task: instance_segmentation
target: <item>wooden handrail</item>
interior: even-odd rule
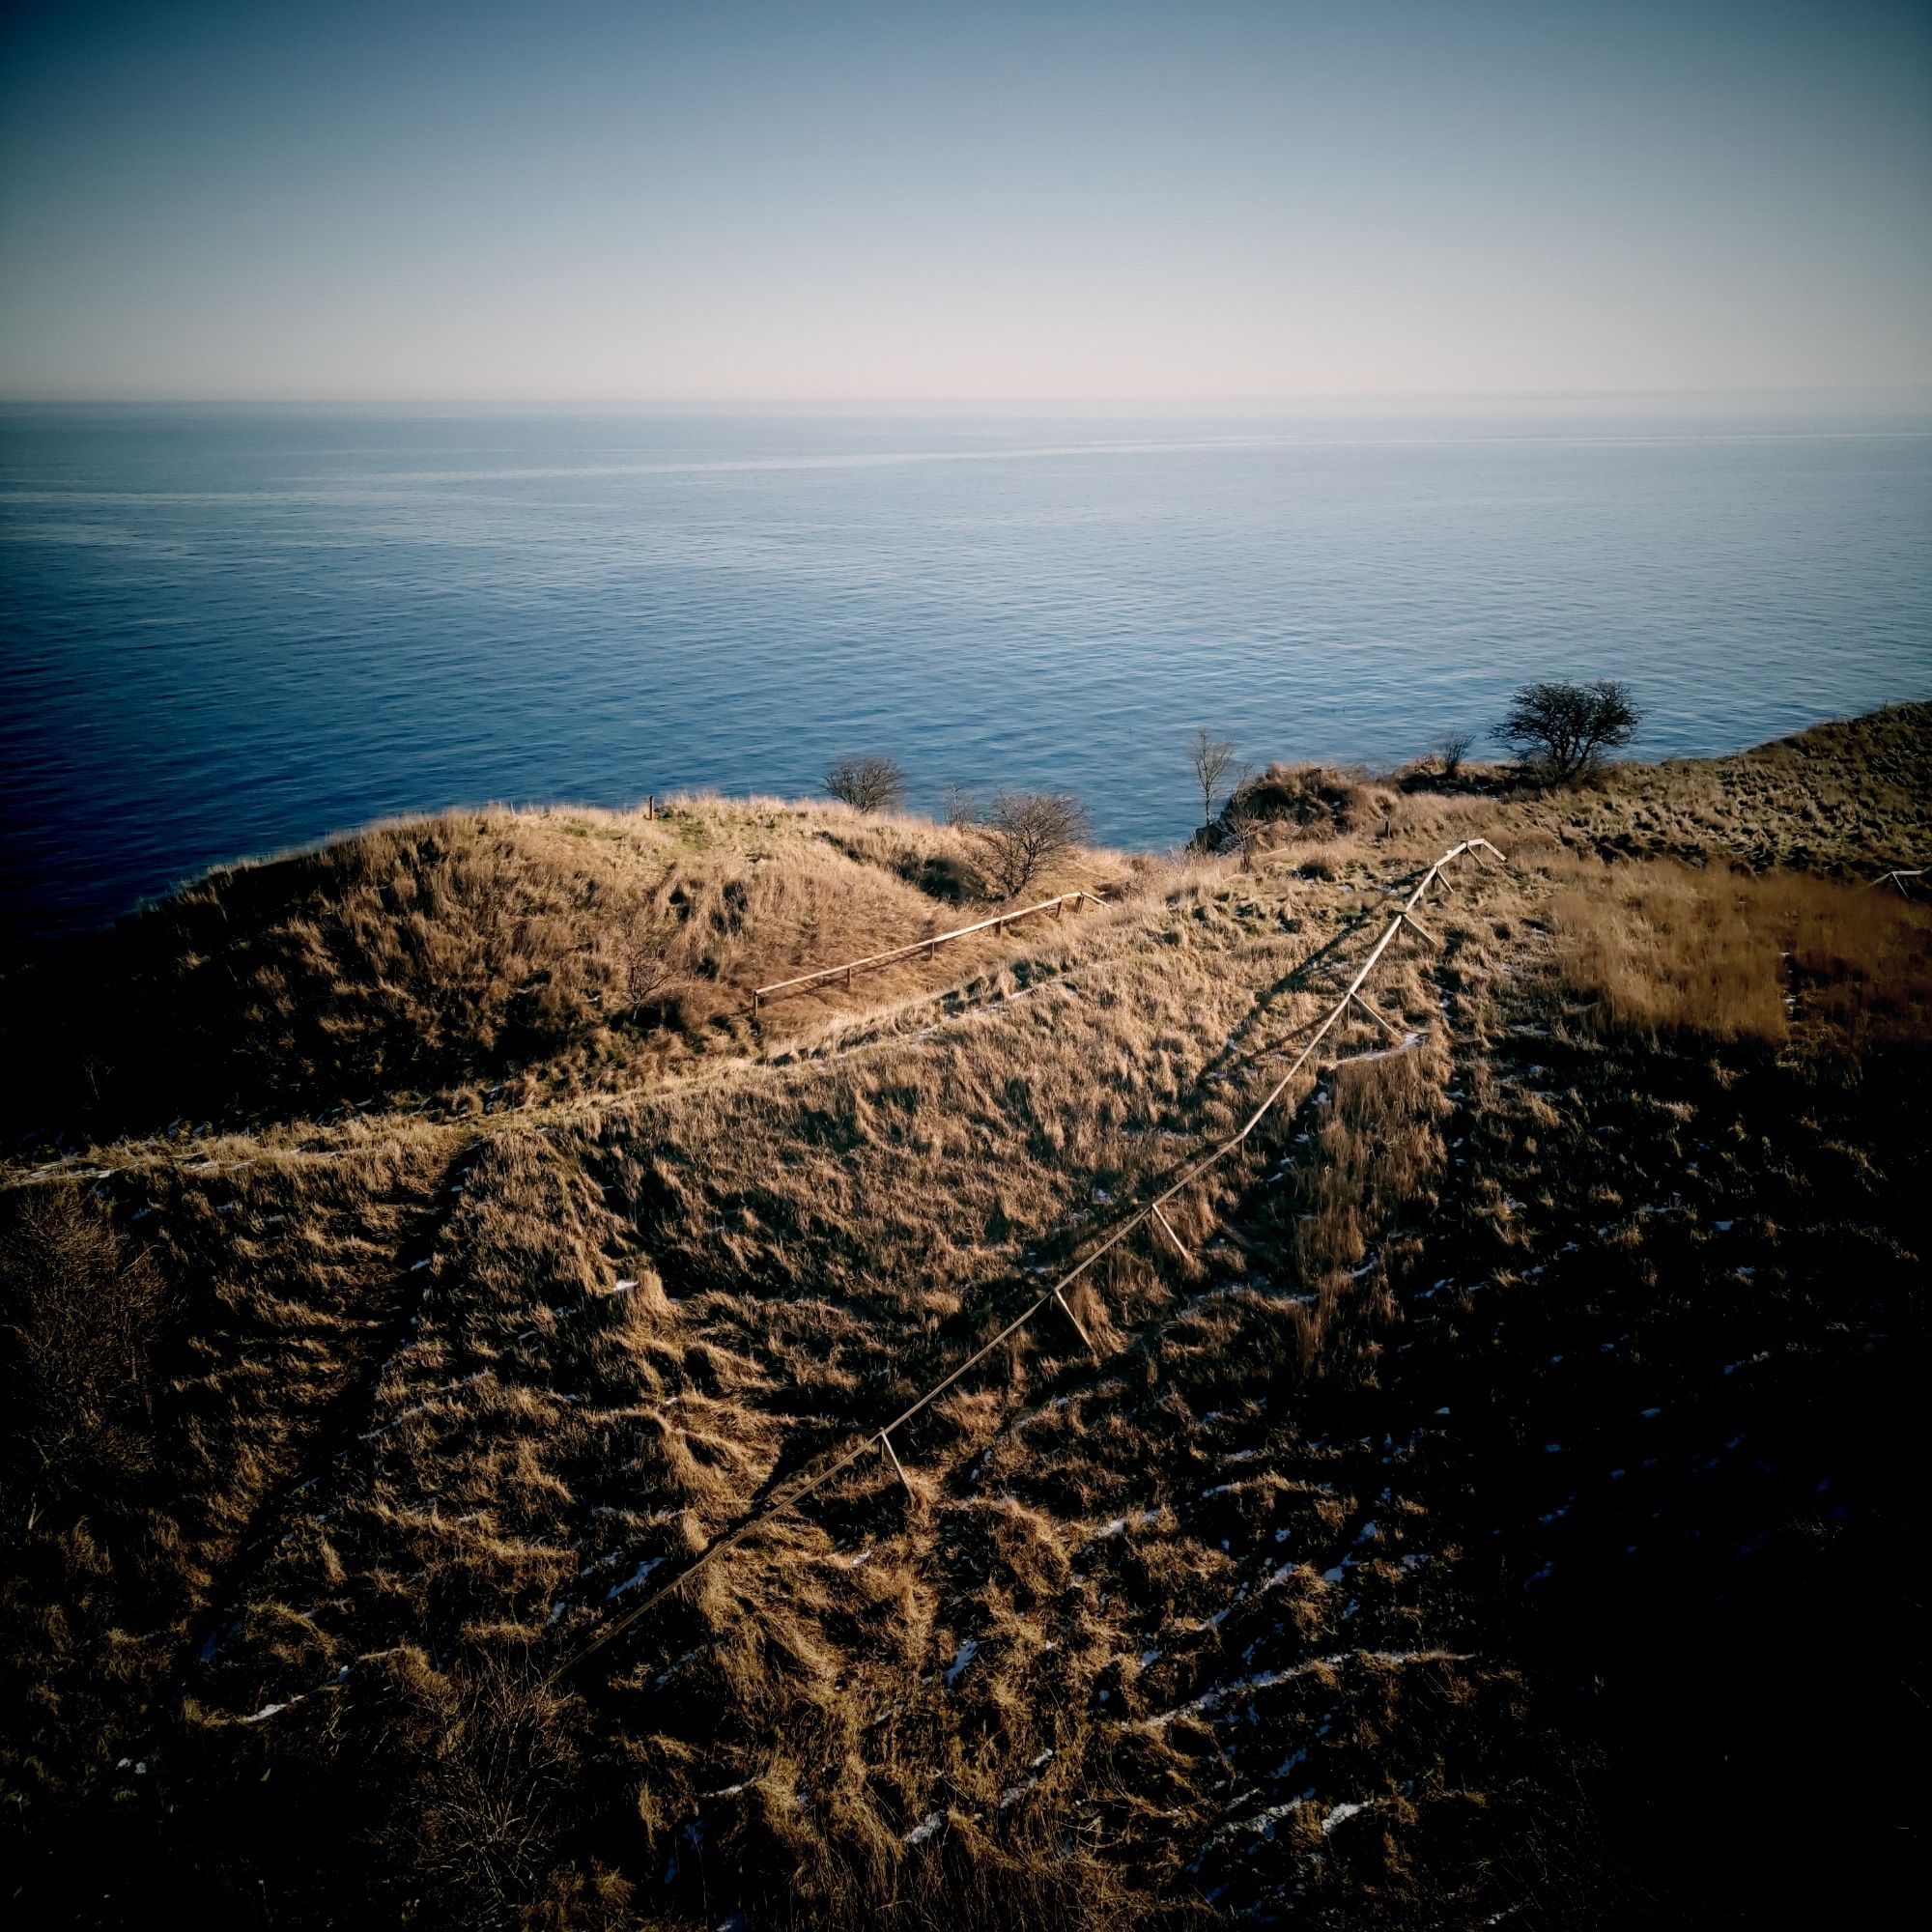
[[[1104,905],[1108,902],[1099,895],[1080,888],[1039,902],[891,950],[753,989],[753,1009],[755,1012],[761,1001],[840,977],[848,983],[854,972],[872,970],[917,953],[930,952],[940,945],[984,930],[1000,928],[1011,921],[1083,900]]]

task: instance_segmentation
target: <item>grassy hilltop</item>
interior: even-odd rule
[[[681,800],[666,815],[490,810],[384,827],[315,852],[217,873],[6,986],[0,1272],[6,1387],[0,1832],[21,1921],[124,1924],[179,1903],[212,1925],[1193,1927],[1242,1918],[1337,1927],[1748,1925],[1871,1915],[1921,1858],[1925,1660],[1916,1544],[1932,1030],[1932,910],[1867,882],[1932,850],[1932,705],[1823,727],[1733,758],[1618,769],[1581,790],[1521,791],[1502,774],[1271,775],[1237,856],[1071,853],[1024,896],[1081,887],[1103,896],[751,1011],[753,987],[996,913],[972,832],[828,806]],[[1404,1044],[1363,1013],[1337,1030],[1283,1105],[1169,1212],[1180,1247],[1137,1236],[1081,1279],[1066,1321],[1037,1321],[893,1437],[906,1479],[870,1452],[561,1675],[582,1647],[779,1491],[909,1406],[1268,1091],[1431,860],[1479,835],[1510,864],[1460,863],[1364,988]]]

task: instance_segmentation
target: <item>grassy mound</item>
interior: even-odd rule
[[[289,858],[217,871],[14,980],[4,1047],[19,1072],[5,1124],[12,1131],[148,1131],[173,1121],[253,1121],[404,1104],[470,1112],[493,1086],[521,1098],[657,1071],[715,1048],[744,1049],[752,987],[813,963],[909,942],[959,923],[987,895],[969,835],[914,818],[867,818],[843,807],[674,801],[659,818],[581,810],[490,811],[395,823]]]

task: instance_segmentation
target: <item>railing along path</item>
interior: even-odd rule
[[[1350,984],[1321,1021],[1292,1064],[1236,1132],[1192,1161],[1155,1196],[1135,1210],[994,1336],[899,1413],[820,1468],[779,1489],[761,1509],[709,1544],[676,1577],[609,1625],[551,1672],[545,1682],[554,1683],[692,1580],[720,1556],[849,1469],[876,1446],[911,1494],[916,1494],[893,1445],[891,1436],[1051,1306],[1064,1316],[1097,1363],[1099,1352],[1065,1299],[1066,1290],[1137,1231],[1153,1224],[1184,1258],[1191,1259],[1161,1209],[1203,1175],[1236,1151],[1279,1102],[1323,1040],[1353,1004],[1395,1038],[1397,1029],[1363,997],[1362,987],[1405,923],[1430,945],[1435,942],[1414,916],[1414,909],[1452,861],[1486,850],[1507,865],[1503,855],[1489,840],[1474,837],[1445,851],[1428,869],[1384,929]],[[918,950],[935,940],[872,957],[881,961]]]
[[[1013,922],[1050,909],[1057,918],[1065,907],[1085,900],[1103,905],[1108,902],[1099,895],[1084,890],[1074,890],[1038,902],[893,949],[753,989],[752,999],[754,1013],[762,1001],[802,990],[809,986],[835,980],[849,985],[854,973],[878,969],[895,961],[923,953],[930,953],[941,945],[983,931],[998,930]]]

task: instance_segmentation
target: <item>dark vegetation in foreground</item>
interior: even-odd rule
[[[1918,1561],[1932,913],[1862,883],[1932,843],[1932,712],[1912,706],[1720,761],[1614,770],[1574,794],[1524,793],[1462,755],[1389,781],[1279,767],[1236,783],[1208,854],[1171,864],[1063,849],[1045,884],[1105,887],[1111,909],[971,942],[750,1022],[750,985],[949,925],[997,886],[967,831],[830,807],[685,802],[661,821],[559,811],[434,820],[211,880],[88,949],[48,1002],[10,986],[15,1159],[0,1197],[5,1872],[18,1921],[128,1924],[170,1903],[211,1925],[1202,1926],[1239,1917],[1334,1927],[1738,1925],[1876,1918],[1922,1860],[1925,1659]],[[911,1490],[873,1458],[556,1682],[548,1674],[792,1472],[904,1406],[1201,1141],[1239,1122],[1379,930],[1382,894],[1473,833],[1512,855],[1508,873],[1463,870],[1375,988],[1406,1049],[1363,1019],[1310,1089],[1174,1217],[1186,1255],[1140,1243],[1095,1272],[1074,1306],[1103,1359],[1041,1325],[899,1437]]]

